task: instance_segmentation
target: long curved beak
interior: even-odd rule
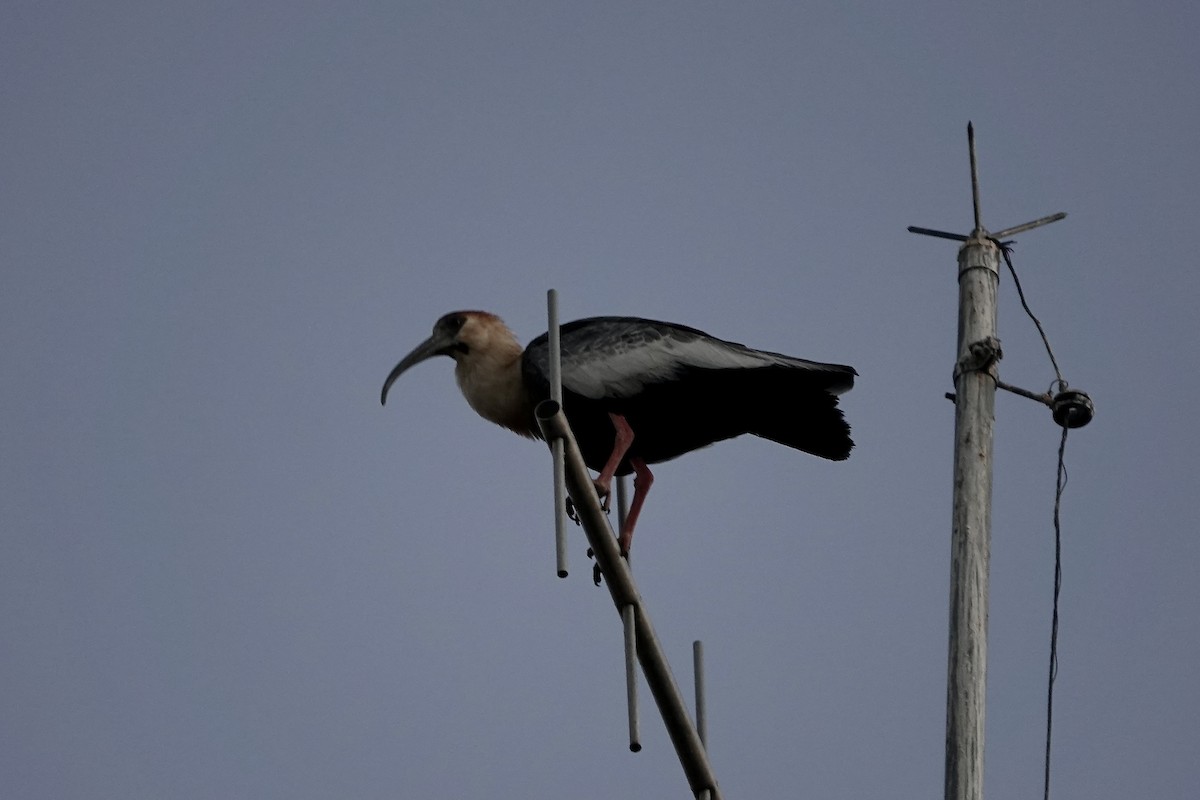
[[[387,394],[393,383],[407,370],[416,364],[438,355],[446,355],[454,342],[443,335],[435,334],[415,348],[394,367],[386,379],[381,392],[381,404],[386,404]]]

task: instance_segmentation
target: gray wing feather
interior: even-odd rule
[[[636,396],[648,385],[675,380],[689,370],[751,369],[774,366],[829,373],[831,392],[839,393],[852,387],[854,371],[848,367],[809,361],[771,352],[760,351],[712,337],[697,330],[667,323],[631,318],[608,317],[582,320],[562,326],[560,334],[563,386],[567,390],[592,399]],[[549,374],[548,338],[544,335],[533,341],[525,353],[529,364],[545,377]]]

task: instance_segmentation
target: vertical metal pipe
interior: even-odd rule
[[[703,656],[703,646],[701,640],[695,640],[693,644],[693,659],[695,706],[695,717],[698,736],[707,751],[707,726]]]
[[[618,533],[623,532],[628,512],[628,495],[627,476],[622,475],[616,478],[616,489],[618,520]]]
[[[641,751],[638,714],[637,686],[636,607],[633,603],[622,606],[621,613],[623,626],[625,667],[627,690],[627,703],[630,749],[634,753]]]
[[[566,578],[568,573],[567,550],[564,515],[566,493],[565,488],[564,448],[562,440],[556,440],[551,443],[553,466],[553,493],[555,528],[556,558],[556,570],[559,578]],[[551,288],[547,293],[548,319],[548,332],[550,359],[551,398],[561,406],[562,402],[561,371],[561,356],[557,299],[557,291]]]
[[[551,398],[561,406],[562,402],[561,369],[561,350],[559,332],[558,300],[556,290],[550,289],[547,293],[548,321],[548,336],[550,363],[550,382]]]
[[[568,567],[566,534],[563,516],[565,512],[565,478],[563,446],[561,442],[555,442],[551,447],[552,451],[554,478],[554,490],[553,494],[555,521],[556,574],[560,578],[565,578],[569,575]]]
[[[987,620],[995,390],[1000,349],[996,334],[996,300],[999,271],[999,251],[994,243],[978,232],[959,250],[959,281],[958,358],[955,369],[955,451],[954,455],[945,778],[945,800],[978,800],[982,798],[987,647]]]
[[[629,509],[628,476],[618,476],[616,479],[616,488],[618,523],[618,534],[624,535],[625,527]],[[624,557],[627,564],[632,567],[631,553],[626,553]]]
[[[984,231],[981,220],[980,199],[977,158],[975,144],[975,137],[973,124],[969,121],[967,126],[970,166],[974,223],[973,236],[977,236]]]

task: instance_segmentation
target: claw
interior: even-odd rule
[[[609,488],[604,486],[599,480],[594,480],[593,483],[598,496],[600,500],[601,508],[606,514],[610,514],[610,505],[611,493]],[[565,508],[568,518],[577,525],[581,525],[581,519],[574,503],[568,494],[565,501]]]
[[[568,518],[578,526],[582,525],[581,519],[571,498],[568,496],[565,501],[565,508]]]
[[[610,511],[610,504],[611,492],[609,487],[604,485],[598,480],[593,481],[598,496],[600,500],[602,509],[607,515]]]
[[[597,587],[601,585],[602,579],[602,572],[598,562],[593,565],[593,582]],[[595,555],[593,548],[588,547],[586,552],[588,559],[594,559]]]
[[[602,581],[602,571],[598,562],[593,565],[593,582],[597,587],[601,585]],[[594,559],[594,551],[590,546],[587,550],[587,555],[589,559]],[[622,550],[621,555],[628,564],[629,558],[628,553]]]

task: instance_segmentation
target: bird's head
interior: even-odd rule
[[[385,404],[390,387],[405,371],[416,364],[438,355],[451,356],[460,368],[471,364],[481,358],[495,355],[498,350],[509,350],[515,346],[518,355],[521,348],[511,332],[498,316],[485,311],[459,311],[446,314],[435,323],[431,336],[415,348],[396,365],[386,379],[381,392],[381,403]]]

